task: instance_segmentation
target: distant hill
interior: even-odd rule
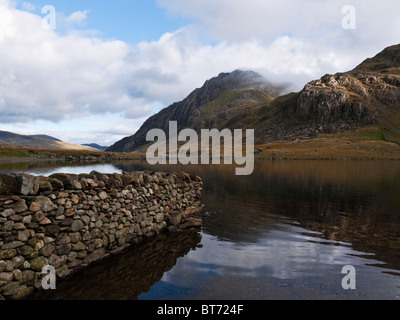
[[[90,143],[92,144],[83,144],[83,146],[85,146],[97,149],[103,151],[104,151],[109,148],[107,147],[109,146],[101,146],[95,143]]]
[[[92,148],[75,144],[64,142],[56,138],[50,136],[44,135],[23,135],[5,131],[0,131],[0,144],[11,146],[31,148],[50,149],[54,149],[59,150],[63,149],[70,150],[78,150],[99,151],[96,149]]]
[[[42,135],[28,135],[31,137],[41,138],[50,140],[62,142],[62,140],[60,140],[54,137],[46,135],[40,134]]]
[[[347,72],[325,75],[321,78],[307,83],[300,92],[281,95],[284,87],[271,84],[257,73],[237,70],[231,73],[222,73],[217,77],[209,80],[200,88],[193,91],[187,98],[168,107],[148,119],[134,135],[120,140],[106,151],[129,152],[147,144],[146,137],[148,131],[155,128],[162,129],[168,135],[168,121],[178,121],[178,131],[187,128],[195,129],[198,133],[200,129],[254,129],[256,142],[260,145],[275,142],[313,139],[323,134],[340,134],[348,132],[354,132],[359,129],[369,127],[374,134],[371,140],[385,141],[400,144],[400,45],[395,45],[385,49],[374,57],[365,60],[355,68]]]

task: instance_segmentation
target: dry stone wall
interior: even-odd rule
[[[197,215],[201,210],[201,198],[202,182],[200,177],[181,172],[177,173],[135,172],[119,174],[103,174],[96,171],[89,174],[54,174],[48,177],[20,174],[0,175],[0,299],[20,299],[26,297],[36,288],[41,287],[43,266],[51,266],[55,268],[57,277],[64,277],[109,255],[120,251],[133,243],[138,243],[144,238],[154,236],[165,230],[176,230],[201,227],[201,220]]]

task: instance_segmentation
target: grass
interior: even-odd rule
[[[34,157],[31,151],[24,148],[8,147],[0,147],[0,159],[3,158],[27,158]]]
[[[378,126],[369,126],[367,127],[361,128],[358,130],[354,132],[350,132],[345,134],[344,136],[356,141],[386,141],[382,129]]]
[[[0,159],[61,159],[67,157],[75,157],[73,158],[88,157],[99,158],[103,156],[111,158],[130,158],[138,156],[136,153],[112,153],[82,150],[62,150],[42,149],[19,147],[0,146]]]
[[[322,135],[317,138],[309,140],[284,142],[280,143],[273,143],[257,146],[256,149],[261,148],[264,150],[256,156],[259,158],[291,159],[308,159],[333,160],[400,160],[400,147],[398,144],[384,141],[382,131],[377,127],[368,127],[350,133],[329,135]]]
[[[396,112],[392,117],[387,123],[388,124],[383,124],[385,140],[395,142],[400,144],[400,113]]]

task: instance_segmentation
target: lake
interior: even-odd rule
[[[142,243],[70,277],[67,281],[59,280],[55,291],[36,293],[31,299],[88,299],[190,300],[338,299],[400,299],[400,162],[393,161],[272,161],[256,161],[254,173],[250,176],[235,176],[234,166],[150,166],[146,162],[122,161],[106,164],[71,164],[51,162],[0,164],[0,172],[26,172],[38,175],[47,175],[57,172],[82,173],[94,170],[106,173],[139,170],[168,171],[184,171],[198,174],[204,181],[202,200],[206,214],[201,232],[168,233]],[[349,265],[354,267],[354,289],[343,289],[342,279],[348,275],[342,272],[342,268]]]

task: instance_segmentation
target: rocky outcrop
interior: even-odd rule
[[[320,124],[322,125],[342,121],[359,125],[375,124],[378,120],[376,111],[371,104],[371,97],[362,83],[356,79],[344,74],[339,74],[335,75],[327,75],[319,80],[308,83],[298,97],[297,102],[293,107],[293,112],[300,118],[308,122]]]
[[[88,265],[143,239],[156,235],[165,230],[173,231],[201,227],[201,219],[196,215],[201,209],[201,190],[202,182],[200,178],[181,172],[172,174],[148,172],[136,172],[120,174],[104,174],[93,172],[89,174],[74,175],[70,174],[55,174],[49,177],[40,177],[25,175],[0,175],[0,298],[19,299],[24,297],[42,284],[42,269],[45,265],[54,267],[59,278],[64,277]]]
[[[400,133],[398,124],[396,120],[400,115],[400,73],[396,72],[399,66],[400,46],[395,46],[386,49],[374,58],[369,59],[350,72],[324,75],[321,79],[309,82],[301,92],[280,97],[259,110],[257,114],[259,120],[256,128],[256,139],[258,143],[270,142],[280,140],[303,139],[313,138],[323,133],[332,134],[355,130],[363,126],[376,125],[380,127],[385,137],[389,137],[400,142]],[[247,115],[248,119],[255,115]]]

